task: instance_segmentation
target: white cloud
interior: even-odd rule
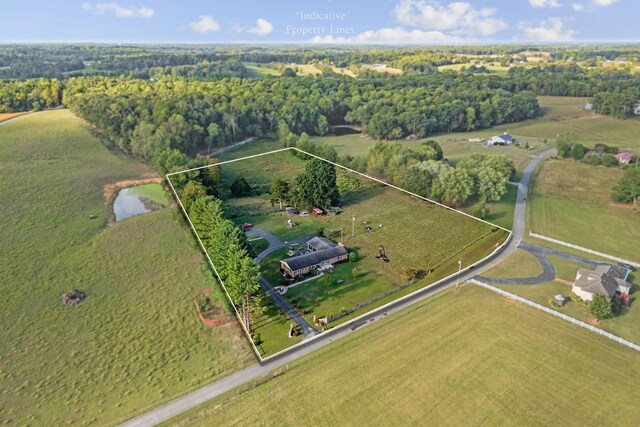
[[[394,28],[384,28],[373,31],[366,31],[351,37],[335,37],[330,35],[324,36],[315,36],[311,41],[315,43],[327,43],[331,44],[346,43],[369,44],[402,44],[406,43],[413,44],[444,43],[453,43],[465,41],[464,39],[454,36],[450,36],[442,32],[438,31],[407,30],[401,27]]]
[[[113,2],[107,3],[99,3],[93,4],[85,1],[82,5],[83,10],[93,11],[97,14],[101,15],[111,11],[117,18],[140,18],[149,19],[155,15],[155,10],[147,7],[125,7]]]
[[[258,35],[259,36],[265,36],[269,34],[273,31],[273,25],[268,21],[262,18],[258,18],[256,22],[256,26],[248,29],[247,28],[246,32]]]
[[[573,10],[577,12],[583,11],[584,9],[584,5],[580,3],[573,3],[572,6]]]
[[[529,0],[529,3],[532,7],[537,8],[557,8],[561,6],[558,2],[557,0]]]
[[[571,40],[576,33],[575,31],[564,27],[562,19],[555,17],[553,17],[539,23],[535,27],[525,23],[520,23],[519,27],[521,31],[521,35],[517,38],[524,41],[541,41],[545,42],[566,41]]]
[[[488,36],[507,28],[507,23],[503,20],[495,17],[497,10],[492,8],[483,8],[477,9],[467,2],[453,2],[443,5],[440,1],[430,0],[403,0],[393,9],[397,23],[428,30],[443,31],[449,31],[453,34],[470,36],[479,35]]]
[[[611,5],[617,2],[619,0],[594,0],[591,2],[595,5],[594,6],[602,7],[606,7]]]
[[[189,26],[192,31],[201,33],[214,32],[219,31],[221,28],[218,22],[214,20],[211,16],[207,15],[203,15],[199,17],[198,21],[190,23]]]

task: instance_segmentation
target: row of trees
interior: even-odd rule
[[[216,270],[231,300],[237,309],[248,332],[252,332],[253,319],[264,312],[259,283],[260,274],[249,250],[245,235],[230,221],[225,218],[221,201],[215,197],[207,194],[208,189],[196,181],[189,181],[180,191],[182,202],[200,239]]]
[[[506,194],[508,182],[515,172],[514,162],[503,155],[489,155],[477,154],[459,162],[455,167],[443,161],[443,149],[434,141],[426,141],[413,148],[409,148],[398,142],[380,142],[371,147],[366,157],[337,156],[334,148],[323,144],[313,144],[305,134],[297,140],[290,136],[284,139],[288,145],[330,160],[336,159],[341,164],[398,186],[419,195],[433,199],[449,206],[459,207],[472,197],[477,197],[481,203],[498,201]],[[347,186],[339,173],[337,181],[343,181],[342,186]],[[341,185],[337,185],[339,194]],[[327,206],[316,204],[315,206]]]

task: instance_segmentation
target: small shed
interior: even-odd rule
[[[564,306],[565,302],[565,297],[559,294],[558,294],[554,296],[554,298],[555,302],[559,304],[560,306]]]

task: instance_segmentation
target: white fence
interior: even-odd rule
[[[635,267],[640,268],[640,263],[635,262],[614,256],[600,252],[576,245],[553,238],[538,234],[537,233],[529,232],[529,236],[536,238],[554,243],[582,251],[588,253],[601,257],[613,260],[617,262],[624,263],[631,265]]]
[[[599,334],[612,340],[638,351],[640,351],[640,346],[634,343],[629,341],[586,323],[547,307],[501,289],[482,282],[475,279],[470,279],[469,282],[485,288],[502,295],[553,315],[574,324]]]

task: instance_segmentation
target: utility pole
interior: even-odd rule
[[[342,226],[340,230],[341,234],[340,243],[343,243],[343,230]]]
[[[355,235],[355,215],[352,215],[352,239]]]
[[[460,258],[458,262],[459,270],[458,269],[458,274],[456,284],[456,289],[458,288],[460,277],[462,261],[462,258]]]

